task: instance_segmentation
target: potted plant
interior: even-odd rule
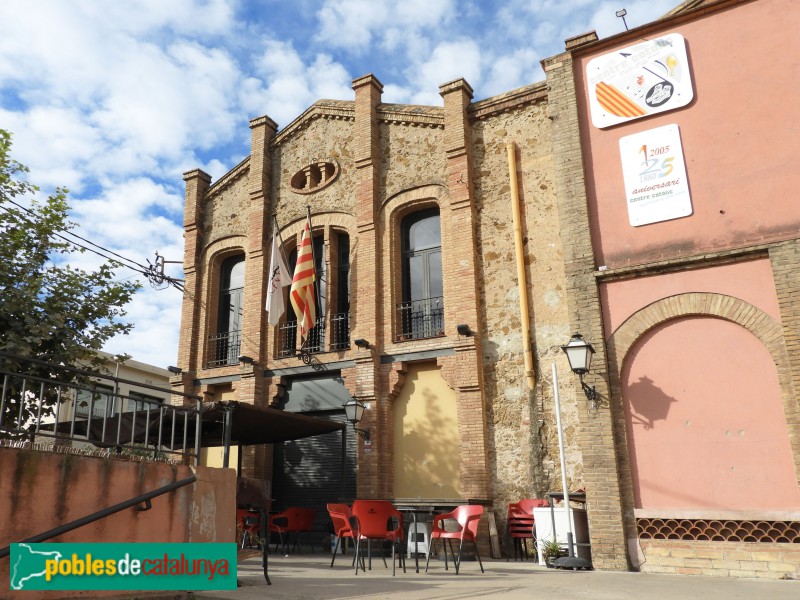
[[[561,546],[557,540],[553,539],[543,543],[542,553],[547,567],[552,568],[554,560],[562,555],[562,551]]]

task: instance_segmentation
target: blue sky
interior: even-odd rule
[[[157,251],[168,260],[182,260],[183,172],[200,167],[216,180],[249,153],[249,119],[267,114],[283,128],[319,98],[352,100],[351,80],[373,72],[384,83],[384,102],[441,105],[438,85],[463,76],[475,90],[475,101],[544,79],[539,60],[563,51],[563,39],[594,29],[602,39],[625,29],[615,12],[626,7],[628,26],[632,28],[658,18],[679,4],[681,0],[460,0],[106,0],[3,0],[0,4],[0,126],[14,134],[13,158],[31,167],[31,179],[47,192],[58,185],[68,187],[79,234],[143,265]],[[127,310],[134,333],[109,342],[108,352],[127,352],[137,360],[163,366],[176,362],[181,295],[176,289],[154,290],[146,284]],[[96,259],[86,254],[74,257],[72,262],[90,267]],[[119,270],[120,279],[140,277],[134,272]],[[179,265],[168,265],[167,273],[180,277]]]

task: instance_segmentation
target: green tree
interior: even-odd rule
[[[48,378],[55,375],[51,369],[41,366],[37,370],[7,354],[63,365],[79,366],[98,371],[103,361],[95,354],[112,336],[128,332],[132,326],[121,319],[126,315],[124,308],[139,287],[139,283],[114,281],[114,269],[122,266],[112,261],[104,263],[96,271],[88,271],[70,266],[67,261],[70,254],[85,251],[63,236],[76,225],[68,220],[67,189],[59,188],[44,201],[35,199],[38,188],[24,179],[29,169],[10,158],[11,135],[0,128],[0,275],[0,348],[3,372],[24,372]],[[31,393],[21,395],[15,378],[8,378],[4,410],[0,417],[0,431],[25,424],[38,408],[38,397]],[[58,395],[52,390],[45,394],[43,415],[51,414]],[[59,381],[76,381],[76,376],[66,371],[57,374]]]

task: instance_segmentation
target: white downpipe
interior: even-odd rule
[[[558,380],[556,364],[552,363],[552,370],[553,388],[555,403],[555,410],[557,421],[557,425],[559,449],[563,492],[564,496],[565,512],[568,530],[568,547],[569,555],[574,556],[572,544],[573,537],[571,513],[568,488],[567,483],[566,466],[564,444],[560,405]],[[555,526],[554,527],[553,535],[556,540]]]

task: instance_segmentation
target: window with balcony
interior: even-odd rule
[[[335,259],[336,269],[335,278],[332,277],[332,304],[336,309],[330,316],[330,350],[339,350],[349,348],[350,344],[349,327],[350,305],[350,245],[349,236],[342,232],[338,232],[333,235],[332,254],[335,250]]]
[[[316,325],[309,333],[309,338],[305,348],[313,353],[346,349],[350,346],[349,327],[350,301],[350,242],[348,233],[332,230],[327,246],[323,235],[315,235],[314,240],[314,250],[317,285],[317,314]],[[286,320],[278,326],[278,357],[287,357],[296,355],[301,343],[297,329],[297,319],[288,297],[289,286],[285,287],[286,300]],[[293,274],[298,254],[295,248],[288,256],[288,268]],[[326,246],[330,254],[326,259]]]
[[[402,302],[397,306],[398,329],[397,339],[415,339],[439,336],[444,334],[444,318],[441,239],[439,208],[435,208],[413,213],[404,218],[401,224],[402,276]]]
[[[243,300],[245,261],[244,255],[238,255],[227,259],[221,264],[217,322],[216,333],[209,337],[208,360],[208,366],[213,367],[236,364],[240,353],[243,309]]]

